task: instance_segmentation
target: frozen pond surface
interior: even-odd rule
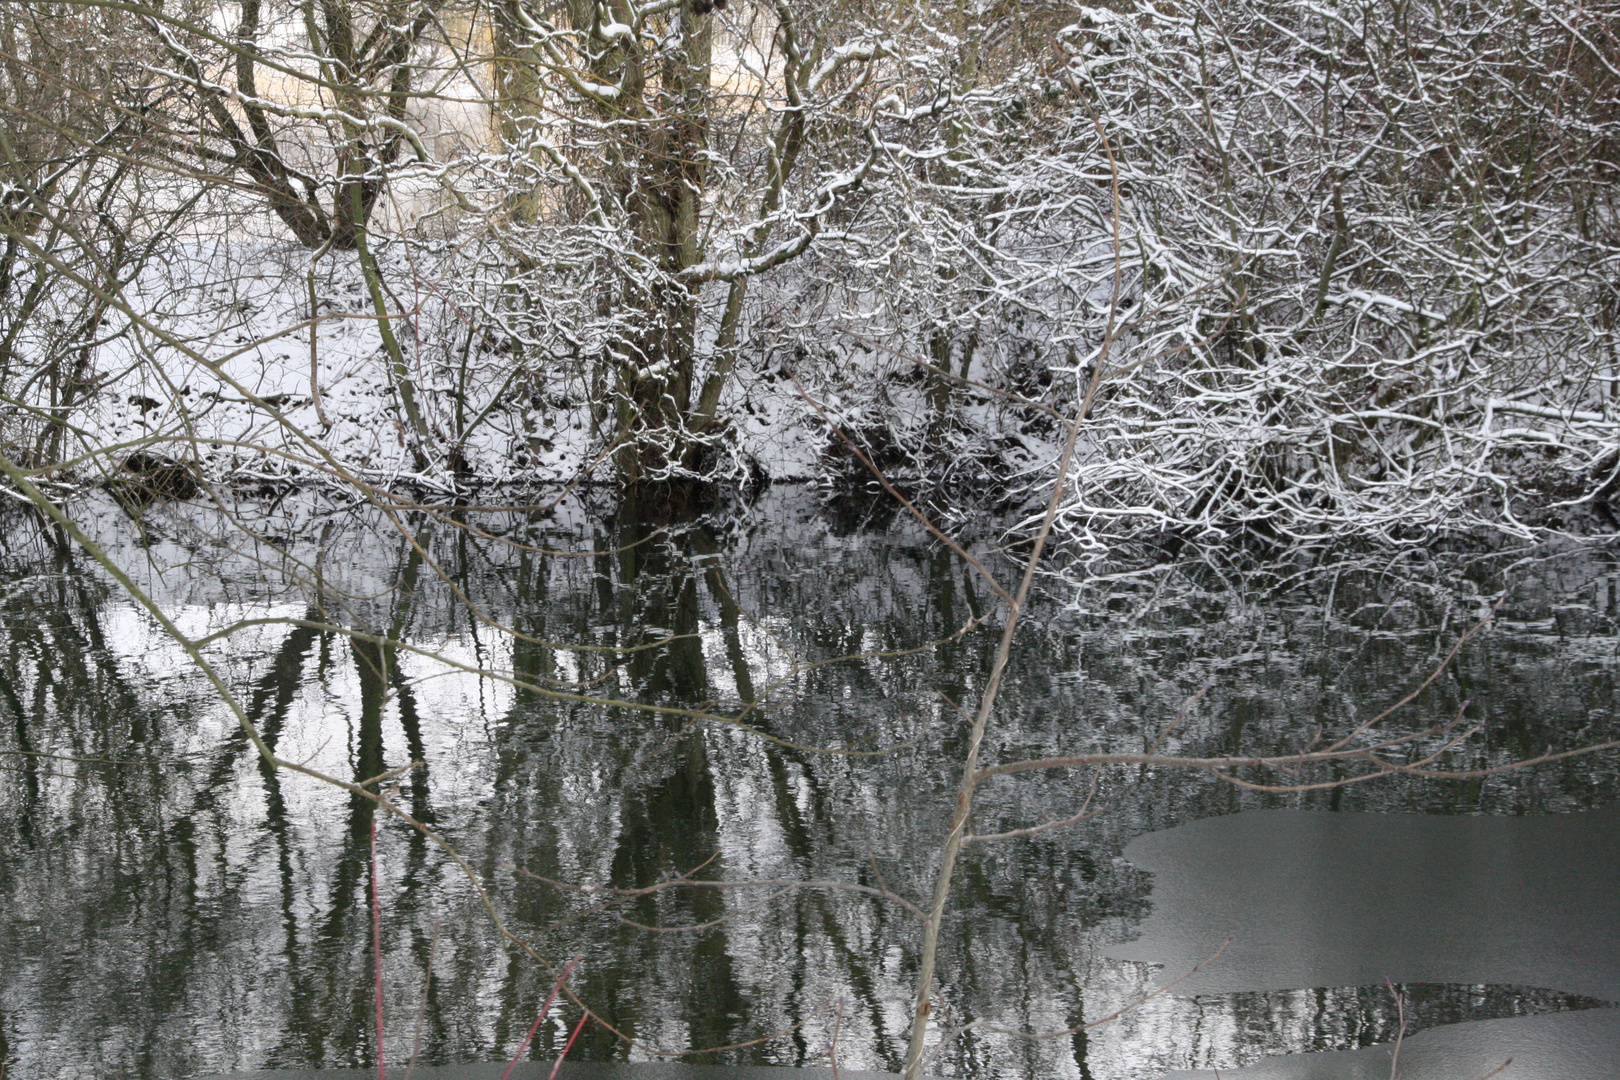
[[[106,501],[79,508],[92,533],[191,636],[213,635],[203,652],[280,755],[353,781],[421,759],[397,787],[401,804],[463,851],[496,910],[549,963],[583,955],[571,986],[633,1042],[588,1025],[569,1060],[634,1066],[625,1079],[658,1080],[653,1053],[704,1050],[696,1065],[826,1067],[834,1042],[841,1075],[899,1069],[918,935],[906,911],[853,894],[669,888],[612,904],[542,882],[646,888],[697,868],[714,881],[836,880],[924,897],[958,777],[961,720],[949,701],[973,701],[986,676],[994,630],[956,636],[989,593],[957,559],[882,505],[830,506],[785,487],[745,514],[678,531],[612,517],[582,502],[543,513],[399,515],[298,496],[237,514],[157,506],[136,521]],[[1385,1077],[1399,1020],[1385,977],[1407,994],[1403,1076],[1472,1079],[1512,1053],[1516,1078],[1599,1076],[1578,1057],[1611,1062],[1615,990],[1615,761],[1611,754],[1478,783],[1384,783],[1292,796],[1256,795],[1189,773],[1117,769],[1098,777],[1103,815],[1062,833],[969,849],[942,949],[941,1021],[959,1030],[930,1065],[936,1075],[1014,1080],[1147,1080],[1190,1069],[1230,1077]],[[166,1080],[256,1070],[362,1069],[374,1061],[367,843],[371,806],[299,774],[267,772],[200,671],[100,570],[18,517],[0,524],[0,1050],[7,1080]],[[1459,764],[1483,766],[1612,737],[1619,728],[1620,566],[1603,550],[1343,561],[1267,579],[1172,565],[1039,603],[1021,638],[987,750],[994,761],[1083,749],[1274,753],[1379,712],[1429,673],[1451,642],[1505,591],[1497,622],[1397,724],[1451,717],[1464,704],[1485,729]],[[551,982],[542,965],[502,945],[469,882],[436,848],[397,822],[378,820],[387,1059],[408,1060],[420,1016],[423,1065],[505,1061],[516,1050]],[[974,827],[988,833],[1074,812],[1091,777],[1053,772],[987,786]],[[569,1004],[545,1018],[527,1057],[549,1069],[580,1012]],[[614,699],[728,713],[753,700],[752,730],[610,704]],[[1188,982],[1087,1029],[1203,960],[1230,934],[1228,951]],[[1033,1041],[995,1034],[990,1026],[1063,1036]]]

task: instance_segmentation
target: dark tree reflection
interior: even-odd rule
[[[990,649],[955,632],[990,601],[969,567],[898,515],[853,525],[824,517],[811,494],[775,491],[745,519],[676,524],[573,507],[547,515],[374,515],[292,498],[259,533],[308,538],[269,546],[206,516],[149,507],[138,532],[117,507],[87,513],[105,544],[196,635],[253,617],[304,620],[248,627],[208,647],[248,714],[277,753],[358,782],[418,759],[426,764],[395,781],[398,802],[462,850],[515,932],[552,963],[582,954],[573,987],[595,1011],[650,1048],[683,1051],[750,1043],[693,1060],[799,1064],[823,1062],[836,1016],[842,1067],[897,1068],[917,937],[909,915],[863,897],[802,890],[755,907],[765,894],[677,888],[613,904],[525,877],[638,889],[690,872],[712,879],[834,878],[922,894],[951,801],[962,725],[947,700],[972,701]],[[141,612],[45,532],[11,518],[0,544],[0,1055],[12,1080],[74,1075],[160,1078],[240,1067],[362,1065],[373,1061],[368,856],[374,804],[263,764],[205,682]],[[1214,687],[1171,738],[1188,751],[1288,749],[1310,729],[1370,715],[1422,675],[1488,593],[1507,587],[1500,628],[1469,650],[1420,706],[1432,717],[1471,699],[1486,732],[1470,752],[1481,765],[1615,730],[1620,570],[1605,557],[1576,553],[1512,569],[1340,565],[1300,575],[1262,604],[1200,567],[1173,567],[1073,612],[1067,594],[1042,600],[1014,658],[992,752],[1006,758],[1081,746],[1141,749],[1203,684]],[[1285,800],[1244,794],[1197,777],[1120,772],[1103,778],[1108,814],[1071,832],[971,852],[942,956],[944,1018],[1056,1029],[1106,1014],[1135,996],[1150,971],[1100,954],[1131,934],[1148,909],[1151,880],[1117,858],[1134,835],[1218,813],[1270,805],[1463,813],[1554,813],[1620,801],[1620,781],[1598,760],[1575,760],[1512,781],[1357,789]],[[552,981],[545,968],[500,943],[466,880],[423,836],[379,817],[389,1059],[408,1057],[422,999],[424,1061],[492,1060],[514,1052]],[[945,1050],[940,1071],[1014,1077],[1123,1078],[1254,1057],[1245,1016],[1293,1034],[1264,1052],[1332,1048],[1389,1023],[1378,995],[1158,1001],[1117,1025],[1034,1045],[971,1032]],[[988,787],[976,825],[986,831],[1072,811],[1086,778],[1057,775]],[[1444,994],[1444,1019],[1506,1014],[1517,996]],[[642,1057],[606,1028],[588,1027],[573,1055],[598,1061]],[[711,720],[649,714],[611,700],[737,714],[772,739]],[[542,1024],[529,1055],[554,1056],[579,1012],[570,1004]],[[419,649],[573,695],[565,699],[436,664]]]

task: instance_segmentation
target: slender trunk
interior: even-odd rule
[[[366,229],[363,224],[353,232],[358,260],[377,318],[377,323],[382,342],[390,362],[395,384],[406,419],[406,436],[414,467],[419,471],[425,470],[429,464],[424,451],[429,442],[429,433],[419,409],[410,368],[393,330],[379,270],[368,244]],[[360,190],[355,185],[351,190],[351,197],[358,200]],[[356,220],[361,220],[361,209],[356,205],[354,213]]]
[[[1088,394],[1068,428],[1052,492],[1017,591],[1010,608],[987,683],[971,723],[956,804],[942,849],[931,903],[925,915],[923,945],[910,1038],[904,1068],[904,1080],[919,1080],[922,1072],[941,929],[953,881],[954,868],[969,834],[974,795],[982,778],[979,763],[982,742],[997,699],[1017,628],[1047,539],[1061,503],[1078,435],[1099,380],[1094,374]],[[1095,371],[1101,372],[1101,359]]]
[[[282,156],[273,131],[262,106],[256,78],[256,54],[260,24],[260,0],[244,0],[240,5],[240,22],[237,29],[238,49],[235,56],[236,86],[249,132],[243,132],[225,102],[216,94],[205,101],[219,130],[232,145],[236,161],[275,213],[305,248],[315,249],[326,243],[331,235],[330,222],[311,190],[299,191]],[[178,58],[189,74],[201,83],[203,74],[189,55],[181,54]]]
[[[643,297],[649,325],[625,344],[621,368],[620,436],[626,440],[618,461],[622,479],[632,485],[666,476],[688,459],[699,289],[681,279],[681,273],[701,260],[700,225],[708,143],[707,107],[712,59],[712,30],[710,20],[683,4],[678,16],[684,48],[673,50],[664,60],[659,82],[669,104],[661,115],[651,113],[642,101],[633,105],[646,123],[639,153],[621,162],[620,195],[629,212],[641,248],[661,270],[660,281],[628,284],[630,295]]]

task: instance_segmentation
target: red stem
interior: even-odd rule
[[[547,1080],[555,1080],[562,1063],[577,1037],[591,1016],[588,1011],[583,1014],[573,1030]]]
[[[385,1080],[383,1033],[383,1004],[380,923],[380,904],[378,884],[376,853],[376,826],[374,818],[370,827],[370,863],[375,990],[376,1033],[378,1080]]]
[[[580,958],[577,954],[566,966],[554,985],[550,994],[541,1008],[534,1022],[502,1075],[500,1080],[507,1080],[526,1049],[572,970]]]

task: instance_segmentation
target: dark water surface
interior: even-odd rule
[[[110,502],[80,507],[93,534],[189,636],[219,633],[202,650],[280,756],[355,781],[421,759],[397,784],[399,803],[460,850],[506,924],[551,965],[580,954],[572,988],[625,1036],[587,1025],[569,1059],[601,1064],[714,1047],[696,1065],[899,1068],[919,941],[905,909],[846,891],[679,887],[680,873],[718,882],[839,880],[924,898],[954,794],[964,726],[956,709],[984,684],[998,626],[952,636],[991,596],[960,559],[881,506],[828,511],[812,493],[778,489],[746,515],[670,532],[569,504],[550,514],[398,518],[305,496],[224,513],[160,506],[136,522]],[[1614,1055],[1616,818],[1620,781],[1612,753],[1482,782],[1379,783],[1285,797],[1249,793],[1198,774],[1118,768],[1098,777],[1099,817],[1065,831],[969,849],[942,951],[940,1023],[957,1032],[930,1066],[944,1076],[1142,1078],[1196,1068],[1243,1076],[1386,1076],[1400,1017],[1385,977],[1406,993],[1402,1076],[1473,1078],[1473,1051],[1516,1051],[1515,1078],[1613,1076],[1578,1063]],[[7,1079],[202,1076],[254,1070],[361,1068],[375,1062],[368,854],[372,804],[296,773],[267,770],[199,668],[90,561],[18,518],[0,524],[0,1055]],[[1499,619],[1396,725],[1467,712],[1486,728],[1458,760],[1477,767],[1616,736],[1620,563],[1602,550],[1346,561],[1281,579],[1172,566],[1042,600],[1021,637],[986,753],[991,761],[1086,749],[1211,753],[1283,751],[1376,713],[1418,683],[1505,588]],[[466,874],[416,831],[378,817],[387,1059],[495,1063],[517,1050],[553,980],[543,965],[502,943]],[[993,833],[1073,813],[1092,777],[1064,771],[991,782],[975,830]],[[1205,959],[1230,934],[1228,951],[1192,979],[1099,1027],[1034,1041],[987,1030],[1064,1031],[1110,1015]],[[546,1016],[526,1057],[550,1067],[581,1011],[567,1002]],[[751,727],[636,712],[613,699],[731,712],[752,700]],[[556,888],[541,880],[660,890],[625,899]]]

